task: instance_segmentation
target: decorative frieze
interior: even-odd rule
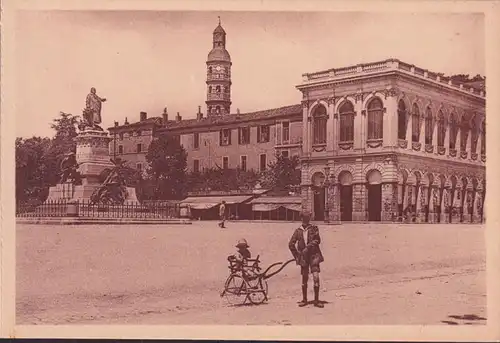
[[[471,160],[472,160],[476,161],[478,158],[478,154],[474,152],[472,152],[471,155]]]
[[[408,146],[408,141],[403,139],[398,139],[398,146],[401,148],[406,149]]]
[[[371,148],[376,148],[382,146],[383,142],[383,140],[381,139],[370,139],[372,140],[367,140],[367,146]]]
[[[338,145],[341,150],[349,150],[353,149],[354,144],[351,140],[350,142],[339,142]]]
[[[455,149],[450,149],[449,152],[449,156],[454,157],[458,156],[457,155],[457,150]]]
[[[485,154],[481,154],[481,160],[482,162],[486,162],[486,155]]]
[[[434,149],[434,146],[431,144],[426,144],[425,147],[425,152],[429,153],[433,153]]]
[[[446,152],[446,148],[441,146],[438,146],[437,151],[439,155],[444,155]]]
[[[416,151],[420,151],[421,149],[421,143],[419,142],[412,142],[412,149]]]
[[[468,155],[467,151],[460,151],[460,158],[465,159],[467,159]]]

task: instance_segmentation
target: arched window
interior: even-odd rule
[[[212,67],[210,66],[209,65],[208,70],[209,74],[212,74]]]
[[[442,111],[439,111],[437,119],[438,130],[437,135],[438,135],[437,140],[438,140],[437,145],[439,147],[444,147],[444,143],[446,132],[446,125],[444,115]]]
[[[225,93],[229,93],[229,87],[225,87],[224,90]]]
[[[433,144],[432,140],[433,136],[433,124],[432,111],[430,107],[427,107],[426,111],[425,120],[425,144],[429,145]]]
[[[339,108],[340,129],[340,133],[339,138],[340,142],[352,142],[354,139],[354,108],[351,102],[347,101]]]
[[[383,106],[382,102],[379,98],[375,98],[369,102],[367,110],[368,124],[368,140],[375,139],[383,139]]]
[[[221,87],[222,86],[218,85],[216,87],[216,92],[219,93],[221,92]]]
[[[450,125],[449,144],[449,149],[452,150],[456,149],[456,141],[458,130],[458,125],[457,120],[455,114],[453,114],[449,117],[451,118]]]
[[[460,126],[460,149],[461,151],[465,151],[466,149],[468,137],[469,136],[470,126],[468,119],[464,116],[462,119],[462,122]]]
[[[208,89],[208,93],[212,93],[212,86],[209,86]]]
[[[319,105],[315,110],[313,116],[313,144],[326,144],[327,119],[327,114],[326,109],[323,105]]]
[[[406,140],[407,117],[407,111],[406,106],[403,100],[400,100],[398,104],[398,139]]]
[[[415,103],[414,105],[413,103],[412,114],[412,142],[419,142],[420,134],[420,114],[418,105]]]
[[[217,105],[216,108],[216,113],[219,114],[220,112],[220,106]]]

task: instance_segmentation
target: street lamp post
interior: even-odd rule
[[[325,197],[325,202],[324,219],[325,223],[329,223],[329,209],[330,205],[329,196],[330,176],[329,178],[330,172],[330,168],[331,167],[327,166],[324,169],[325,175],[325,179],[323,184]]]

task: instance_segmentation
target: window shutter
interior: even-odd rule
[[[276,124],[276,144],[281,146],[282,140],[281,123],[277,123],[279,124]]]
[[[219,145],[222,146],[223,138],[223,130],[220,130],[219,141]]]

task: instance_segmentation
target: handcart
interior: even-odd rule
[[[248,301],[252,304],[257,305],[267,301],[268,289],[267,279],[279,273],[286,265],[295,260],[291,259],[285,262],[278,262],[272,264],[262,272],[261,271],[259,256],[255,259],[248,259],[246,265],[236,260],[235,256],[228,256],[230,274],[225,282],[224,289],[219,296],[226,298],[230,305],[244,304]],[[282,266],[272,273],[268,273],[271,269],[280,265]]]

